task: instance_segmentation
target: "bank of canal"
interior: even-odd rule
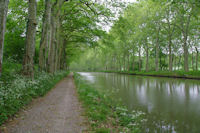
[[[133,110],[145,112],[147,121],[143,127],[142,131],[149,132],[189,132],[193,133],[200,132],[200,126],[199,128],[200,118],[200,84],[199,80],[181,79],[155,77],[151,77],[131,75],[111,73],[80,73],[85,80],[92,85],[95,89],[104,90],[109,90],[114,93],[114,95],[117,100],[121,99],[122,103],[130,110]]]

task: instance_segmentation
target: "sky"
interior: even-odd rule
[[[99,24],[105,31],[109,32],[110,28],[112,27],[113,23],[108,24],[107,22],[107,24],[103,23],[99,23]],[[132,3],[136,2],[136,0],[117,0],[119,1],[129,3],[129,2]],[[110,1],[112,0],[96,0],[99,2],[103,2]],[[119,15],[117,11],[116,14],[116,20],[119,16]],[[112,10],[112,9],[111,8],[111,10]],[[113,10],[114,12],[114,9]]]

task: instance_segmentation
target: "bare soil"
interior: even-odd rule
[[[41,98],[34,100],[33,101],[27,108],[22,111],[21,110],[17,116],[17,118],[11,119],[4,125],[0,128],[0,133],[83,133],[86,128],[85,124],[85,120],[82,115],[82,110],[79,100],[78,102],[77,94],[76,92],[72,74],[70,74],[70,75],[57,84],[47,95]]]

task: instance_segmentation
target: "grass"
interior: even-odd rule
[[[88,132],[103,133],[109,133],[113,132],[118,133],[122,132],[125,133],[136,133],[141,132],[142,124],[146,121],[144,118],[145,114],[143,112],[137,111],[130,111],[121,103],[112,97],[112,96],[111,92],[104,92],[94,88],[93,86],[88,83],[83,79],[81,77],[78,73],[74,75],[75,82],[79,96],[80,101],[83,103],[83,106],[85,110],[85,114],[88,118],[89,126],[90,124],[90,129],[88,129]]]
[[[37,72],[36,71],[34,80],[32,80],[19,74],[20,72],[20,65],[12,63],[8,63],[4,65],[4,70],[2,76],[0,80],[0,125],[2,125],[8,118],[12,116],[27,104],[31,102],[33,98],[37,98],[37,97],[45,95],[56,83],[65,77],[68,73],[69,72],[63,71],[57,72],[53,74],[50,74],[42,72]]]
[[[183,71],[171,71],[173,72],[167,71],[148,71],[150,72],[142,71],[138,72],[140,71],[102,71],[100,72],[116,73],[128,74],[135,75],[151,76],[169,77],[176,78],[183,78],[196,79],[200,79],[200,71],[191,71],[187,72]]]

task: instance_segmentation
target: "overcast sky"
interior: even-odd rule
[[[108,23],[110,24],[106,23],[99,23],[99,24],[105,31],[109,32],[110,29],[113,24],[114,23]],[[136,0],[117,0],[121,2],[130,3],[128,2],[132,3],[136,2]],[[117,11],[116,13],[114,8],[113,10],[116,14],[116,20],[119,16],[118,12]],[[110,0],[96,0],[99,2],[112,1]],[[111,8],[111,10],[112,10],[112,9]]]

